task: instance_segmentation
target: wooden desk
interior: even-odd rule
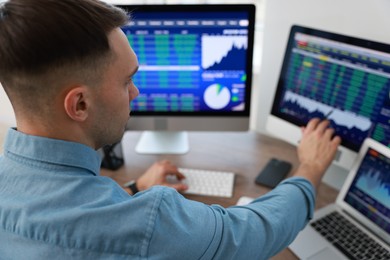
[[[116,171],[102,170],[102,175],[111,177],[121,185],[128,181],[136,178],[145,172],[146,169],[156,161],[165,159],[170,161],[180,167],[222,170],[235,172],[236,174],[234,193],[232,198],[221,198],[189,195],[185,195],[187,198],[203,202],[207,204],[217,204],[227,207],[235,205],[241,196],[257,197],[269,191],[269,188],[255,184],[254,180],[258,173],[272,157],[286,160],[292,163],[293,169],[290,174],[295,170],[298,164],[298,160],[295,147],[287,143],[267,136],[252,132],[236,133],[206,132],[189,132],[189,138],[190,152],[184,155],[141,155],[136,153],[134,149],[141,133],[139,132],[126,133],[123,142],[125,162],[125,166]],[[318,190],[316,208],[319,208],[335,201],[338,191],[323,183]],[[276,260],[298,259],[288,248],[271,259]]]

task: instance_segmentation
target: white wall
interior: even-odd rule
[[[14,114],[13,109],[9,100],[7,96],[4,91],[4,90],[0,83],[0,125],[13,126],[17,125],[16,124],[15,118]]]
[[[390,0],[286,0],[266,0],[261,70],[259,77],[258,85],[254,87],[253,99],[259,102],[252,110],[254,118],[256,131],[265,132],[265,125],[267,116],[270,110],[280,70],[289,31],[292,24],[298,24],[306,26],[362,38],[365,38],[390,44]]]

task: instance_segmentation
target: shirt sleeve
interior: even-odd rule
[[[177,259],[268,259],[289,245],[313,215],[315,194],[313,186],[306,179],[294,177],[284,181],[268,193],[254,200],[251,204],[244,206],[235,206],[226,208],[216,205],[209,206],[195,201],[187,200],[179,194],[173,190],[167,189],[161,201],[157,211],[150,243],[148,253],[152,260],[154,255],[158,255],[164,260],[164,252],[166,252],[165,258]]]

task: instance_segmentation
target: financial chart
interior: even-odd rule
[[[246,53],[248,40],[247,36],[226,36],[204,35],[201,42],[202,50],[202,68],[205,70],[241,70],[245,67],[246,57]]]
[[[139,97],[132,102],[132,111],[192,112],[235,111],[244,111],[245,107],[246,67],[248,40],[247,18],[245,13],[236,12],[231,14],[227,13],[222,17],[217,13],[205,16],[193,14],[174,14],[170,17],[163,13],[152,19],[141,14],[128,26],[122,28],[138,58],[139,64],[139,70],[133,79],[140,92]],[[182,20],[178,15],[188,18]]]
[[[371,54],[348,46],[331,43],[317,39],[309,40],[297,37],[290,55],[287,69],[284,76],[284,94],[279,108],[280,112],[290,116],[305,124],[313,117],[323,118],[327,115],[333,127],[341,138],[349,141],[349,147],[354,150],[358,150],[364,140],[368,136],[390,147],[390,60],[380,60],[378,55]]]
[[[345,201],[362,213],[370,218],[374,222],[386,230],[390,235],[390,158],[386,157],[371,148],[367,153],[360,167],[355,180],[347,194]]]

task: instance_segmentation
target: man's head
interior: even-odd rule
[[[53,121],[62,119],[60,124],[68,121],[69,125],[76,124],[75,134],[87,138],[94,138],[87,143],[93,146],[100,146],[106,142],[113,142],[115,138],[110,138],[108,126],[98,125],[107,121],[124,120],[121,132],[128,117],[129,109],[128,102],[138,94],[133,84],[127,86],[127,91],[124,98],[127,98],[127,109],[122,107],[123,112],[113,111],[105,97],[110,95],[114,98],[123,98],[115,96],[115,82],[109,82],[115,77],[126,77],[127,82],[138,66],[136,57],[129,45],[125,36],[118,28],[127,22],[127,15],[122,10],[96,0],[9,0],[0,6],[0,80],[11,101],[15,111],[19,128],[31,127],[34,120],[42,125],[41,130],[53,127]],[[121,115],[105,115],[110,110]],[[119,103],[123,105],[123,101],[111,100],[112,104]],[[122,113],[127,113],[127,118],[123,119]],[[68,136],[63,139],[74,139]],[[106,140],[97,141],[98,138]]]

